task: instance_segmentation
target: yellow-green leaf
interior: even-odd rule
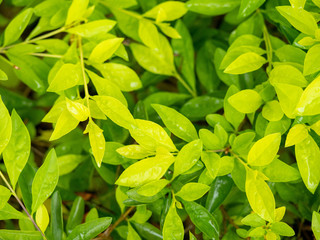
[[[320,120],[315,123],[311,125],[311,129],[314,130],[320,137]]]
[[[187,11],[187,7],[186,9],[185,3],[176,1],[167,1],[160,4],[159,4],[144,14],[145,17],[147,17],[155,19],[160,18],[158,17],[160,11],[164,12],[161,14],[166,17],[161,17],[161,21],[171,21],[175,20],[183,16]],[[159,22],[161,22],[160,21],[156,21]]]
[[[5,81],[8,80],[8,76],[7,75],[4,71],[0,69],[0,79],[1,81]]]
[[[98,166],[99,168],[101,165],[101,164],[105,151],[105,139],[103,134],[103,130],[98,127],[94,122],[90,120],[84,132],[89,134],[90,146],[91,146],[93,155]]]
[[[286,18],[290,23],[295,28],[303,33],[310,35],[314,35],[316,30],[318,29],[317,23],[315,19],[311,13],[301,8],[294,8],[290,6],[278,6],[276,8],[282,16]]]
[[[9,189],[1,185],[0,186],[0,210],[5,206],[9,199],[11,195],[11,193]]]
[[[62,91],[68,89],[77,85],[79,81],[81,81],[82,78],[80,64],[75,64],[67,63],[62,65],[52,80],[49,84],[47,91],[52,92],[57,92]]]
[[[66,98],[66,105],[68,110],[74,118],[78,120],[79,121],[84,121],[88,118],[90,113],[89,114],[89,109],[85,105],[78,101],[73,101]]]
[[[61,114],[58,119],[53,132],[49,140],[52,141],[58,139],[71,131],[77,127],[79,123],[79,121],[72,116],[66,108]]]
[[[281,134],[279,133],[275,133],[266,136],[256,142],[252,147],[249,152],[248,157],[248,164],[249,164],[253,166],[264,166],[269,164],[273,161],[276,156],[277,152],[278,152],[281,140]]]
[[[48,212],[44,204],[40,205],[36,212],[36,219],[35,219],[38,226],[42,232],[45,232],[49,223],[49,217]]]
[[[308,85],[308,83],[302,73],[296,68],[290,65],[278,65],[274,67],[274,68],[270,73],[269,82],[273,85],[277,83],[280,83],[293,85],[301,87],[304,87]]]
[[[117,124],[122,127],[128,129],[136,128],[136,122],[128,109],[118,100],[112,97],[108,96],[94,96],[93,99],[104,114]]]
[[[320,113],[320,98],[319,94],[320,88],[320,76],[319,76],[311,82],[303,92],[298,103],[296,107],[296,111],[298,115],[303,116],[305,116],[316,115]]]
[[[183,240],[184,238],[184,227],[182,222],[181,219],[177,213],[175,203],[175,199],[173,199],[172,203],[166,216],[164,223],[162,232],[163,236],[163,240]]]
[[[208,172],[210,175],[212,179],[214,179],[216,178],[220,168],[220,164],[221,160],[219,155],[217,153],[213,152],[207,152],[203,151],[201,155],[201,159],[204,163]]]
[[[312,219],[312,230],[316,239],[317,240],[319,240],[320,238],[320,214],[318,212],[314,211],[313,210]]]
[[[261,67],[267,62],[265,58],[261,56],[254,52],[248,52],[241,55],[234,60],[224,71],[224,73],[235,74],[243,74],[249,72],[255,71]]]
[[[85,156],[81,155],[69,154],[65,155],[64,155],[57,158],[59,170],[59,176],[61,176],[67,174],[71,172],[81,163],[86,159]]]
[[[102,19],[104,20],[98,20],[76,26],[67,30],[69,33],[76,34],[82,37],[89,38],[99,34],[108,32],[109,31],[116,25],[116,21],[111,20],[107,19]]]
[[[12,133],[12,123],[11,118],[7,109],[2,100],[1,95],[0,98],[0,140],[0,154],[1,154],[8,144]]]
[[[89,0],[73,0],[71,5],[69,8],[67,16],[66,23],[64,24],[68,25],[76,21],[81,20],[87,9],[88,3],[89,5]]]
[[[92,51],[89,57],[89,61],[91,61],[97,63],[102,63],[109,59],[115,52],[120,46],[122,42],[125,39],[121,38],[111,38],[113,39],[108,39],[101,42],[97,45],[95,47]]]
[[[314,193],[320,181],[320,164],[319,166],[320,151],[318,146],[311,136],[308,136],[305,140],[295,145],[295,153],[298,166],[302,179],[304,183],[308,190],[312,193]]]
[[[276,100],[272,100],[274,101],[270,101],[265,104],[262,109],[262,116],[266,119],[270,121],[277,121],[281,120],[284,114],[278,101]]]
[[[116,182],[116,184],[123,186],[134,187],[138,187],[155,180],[159,180],[165,173],[170,166],[174,161],[174,157],[170,154],[166,155],[162,154],[151,158],[144,159],[133,164],[128,167],[120,176]]]
[[[139,21],[139,36],[142,42],[147,46],[154,49],[158,49],[160,45],[159,40],[159,33],[156,27],[151,21],[143,19],[142,19],[140,20]]]
[[[233,107],[238,111],[244,113],[250,113],[254,112],[260,107],[262,103],[262,99],[260,95],[255,91],[250,89],[246,89],[248,90],[243,90],[235,94],[228,98],[228,101],[231,105]]]
[[[116,150],[119,154],[127,158],[134,159],[141,159],[145,158],[154,154],[154,151],[150,151],[143,147],[139,145],[127,145],[122,147],[121,147]]]
[[[304,140],[308,137],[308,131],[307,127],[303,124],[296,124],[290,129],[287,135],[286,141],[285,143],[285,147],[289,147],[297,144]]]
[[[161,146],[169,150],[170,151],[176,151],[176,148],[171,139],[168,135],[166,131],[159,125],[151,121],[146,120],[136,119],[135,121],[137,127],[129,129],[131,135],[136,141],[137,142],[145,148],[151,151],[158,149],[156,148]]]
[[[176,196],[178,196],[187,201],[194,201],[200,198],[209,191],[210,187],[208,185],[200,183],[187,183],[181,188],[179,192],[176,193]]]
[[[274,222],[275,217],[274,212],[275,214],[275,200],[273,194],[271,190],[267,184],[259,175],[257,170],[253,170],[246,167],[246,178],[245,189],[248,200],[252,210],[256,213],[262,218],[270,222]]]
[[[137,189],[137,193],[144,196],[150,197],[155,195],[159,192],[168,184],[169,184],[169,181],[165,179],[159,179],[161,180],[156,180],[148,183],[144,185]]]
[[[320,56],[320,52],[319,54],[320,48],[320,44],[319,44],[312,46],[308,51],[304,61],[304,65],[303,74],[305,75],[309,75],[317,72],[320,71],[320,64],[318,60]]]

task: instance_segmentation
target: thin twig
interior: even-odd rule
[[[11,186],[6,179],[2,172],[0,170],[0,175],[3,180],[19,204],[25,212],[35,227],[41,234],[44,239],[45,240],[47,240],[46,236],[44,234],[41,230],[36,223],[33,218],[25,207],[23,203],[20,200]]]

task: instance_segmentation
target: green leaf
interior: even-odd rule
[[[79,64],[75,64],[67,63],[61,66],[58,71],[55,75],[51,82],[49,82],[49,86],[47,90],[47,91],[52,92],[57,92],[65,90],[73,87],[77,85],[82,80],[81,69]]]
[[[294,8],[290,6],[277,6],[276,8],[280,14],[288,20],[292,26],[293,26],[298,30],[308,35],[314,35],[316,30],[318,29],[317,23],[315,19],[311,13],[303,9],[299,8]]]
[[[23,169],[28,160],[30,154],[30,150],[31,142],[28,130],[19,116],[14,109],[11,116],[12,126],[12,134],[9,142],[3,153],[3,157],[4,161],[10,180],[13,189],[15,189],[16,184]]]
[[[0,186],[0,211],[3,208],[8,201],[11,195],[11,193],[9,189],[1,185]]]
[[[220,157],[217,153],[213,152],[207,152],[203,151],[201,155],[201,159],[204,163],[212,179],[215,179],[218,173],[220,167],[220,163],[221,161]]]
[[[103,134],[103,130],[99,128],[99,126],[95,124],[92,120],[89,120],[89,122],[84,132],[89,134],[90,145],[92,149],[92,152],[98,167],[100,167],[105,151],[105,139]]]
[[[319,240],[320,238],[320,214],[318,212],[314,211],[313,210],[312,219],[312,230],[316,239]]]
[[[276,100],[272,100],[274,101],[270,101],[265,104],[262,110],[262,116],[266,119],[270,121],[277,121],[281,120],[284,114],[278,101]]]
[[[297,144],[301,142],[307,138],[308,136],[308,131],[307,127],[303,124],[296,124],[290,129],[287,135],[285,146],[286,147],[292,146]]]
[[[233,107],[238,111],[242,113],[250,113],[254,112],[260,107],[262,103],[262,99],[260,95],[255,91],[250,89],[246,89],[248,90],[243,90],[239,92],[232,95],[232,96],[228,98],[228,101],[231,105]]]
[[[2,100],[2,98],[0,95],[0,117],[1,115],[0,122],[0,154],[3,152],[8,144],[11,137],[12,131],[12,121],[11,119],[8,111]]]
[[[51,229],[52,237],[56,240],[62,240],[63,232],[63,220],[62,205],[62,201],[60,195],[58,191],[57,191],[53,193],[51,200]]]
[[[248,52],[241,55],[232,62],[224,71],[225,73],[234,74],[242,74],[254,71],[260,68],[267,62],[265,58],[253,52]]]
[[[305,58],[304,63],[303,75],[309,75],[317,72],[320,71],[320,65],[317,60],[320,56],[319,52],[320,48],[320,44],[319,44],[312,46],[308,51]]]
[[[108,117],[114,122],[118,125],[127,129],[131,129],[136,127],[136,122],[128,109],[118,100],[112,97],[108,96],[94,96],[93,99],[104,114]]]
[[[172,40],[172,47],[175,54],[175,63],[176,65],[180,70],[184,78],[191,87],[193,89],[195,89],[196,79],[195,81],[194,64],[194,50],[193,45],[192,38],[187,27],[182,20],[178,20],[175,26],[176,30],[178,31],[181,38]]]
[[[163,36],[159,34],[160,40],[160,44],[159,49],[151,49],[140,44],[134,43],[130,44],[130,47],[135,58],[142,67],[151,72],[157,74],[167,75],[171,76],[175,75],[175,69],[173,59],[173,54],[172,49],[167,39]]]
[[[119,154],[127,158],[134,159],[142,159],[149,156],[153,155],[154,152],[152,151],[150,151],[139,145],[129,145],[121,147],[116,150]]]
[[[225,96],[224,103],[224,113],[226,118],[234,127],[236,129],[238,128],[240,124],[243,120],[245,116],[246,115],[238,111],[230,104],[228,100],[229,98],[230,97],[239,92],[238,88],[236,86],[232,85],[233,86],[230,86]]]
[[[25,215],[11,206],[9,203],[5,203],[4,208],[3,206],[0,210],[0,220],[18,219],[28,219],[29,221],[29,218]]]
[[[144,16],[150,18],[157,19],[157,22],[168,21],[172,21],[182,17],[187,12],[187,8],[185,7],[185,3],[181,2],[173,1],[167,1],[160,4],[159,4],[144,14]]]
[[[173,200],[165,219],[162,232],[164,240],[183,240],[184,238],[184,227],[181,219],[177,213],[175,204],[175,200]]]
[[[201,140],[195,140],[191,142],[183,146],[183,147],[179,152],[176,158],[174,165],[174,176],[177,176],[186,172],[192,168],[200,158],[202,150],[202,144]]]
[[[234,184],[232,179],[230,175],[225,175],[227,176],[221,176],[216,178],[210,187],[211,187],[208,193],[205,206],[207,210],[211,213],[213,213],[223,202],[226,198],[230,192]]]
[[[144,196],[150,197],[155,195],[161,191],[168,183],[169,185],[169,181],[165,179],[161,179],[159,180],[153,181],[146,184],[137,189],[137,193]]]
[[[0,238],[4,240],[22,240],[20,239],[27,240],[42,240],[43,238],[40,232],[38,231],[32,231],[14,230],[0,230]]]
[[[245,188],[247,197],[250,205],[254,212],[258,214],[262,218],[270,222],[274,222],[275,204],[275,200],[273,195],[269,187],[261,177],[258,171],[247,168],[246,171],[246,179]]]
[[[249,147],[251,147],[252,142],[254,139],[256,135],[254,132],[246,132],[241,134],[236,137],[235,138],[232,144],[232,149],[238,153],[241,154],[245,155],[248,153],[249,149]]]
[[[152,106],[156,111],[159,115],[166,126],[173,134],[184,140],[188,142],[198,139],[198,136],[195,128],[188,118],[187,118],[175,110],[171,108],[158,104],[152,104]]]
[[[140,89],[142,86],[141,82],[137,74],[133,70],[126,66],[121,64],[113,63],[104,63],[106,64],[95,65],[106,79],[112,82],[116,85],[123,91],[127,92],[135,90]]]
[[[272,224],[270,229],[275,233],[280,235],[282,236],[286,236],[291,237],[295,235],[295,233],[293,229],[287,224],[283,222],[276,222]]]
[[[38,226],[42,232],[45,232],[49,223],[49,217],[48,212],[46,208],[42,203],[37,210],[36,213],[35,219]]]
[[[184,204],[185,209],[189,216],[191,220],[199,230],[205,234],[208,237],[212,239],[219,239],[219,226],[216,220],[209,212],[207,212],[209,211],[199,204],[195,202],[191,202],[183,201],[183,206]]]
[[[66,108],[60,115],[58,119],[53,132],[49,140],[52,141],[56,140],[65,135],[77,127],[79,123],[79,121],[74,118],[69,112]]]
[[[151,121],[136,119],[135,121],[137,127],[129,130],[132,137],[141,145],[148,150],[153,151],[154,151],[159,147],[163,147],[168,150],[171,151],[176,151],[176,148],[171,139],[168,135],[166,131],[159,125]]]
[[[261,6],[265,1],[266,0],[242,0],[241,3],[239,11],[239,16],[242,17],[246,17],[248,16]]]
[[[319,106],[320,102],[320,98],[318,94],[318,92],[320,88],[320,77],[318,77],[312,81],[303,92],[297,105],[296,106],[296,113],[300,116],[316,115],[320,113]]]
[[[295,118],[296,114],[295,115],[295,110],[298,103],[303,92],[302,88],[297,86],[287,84],[277,83],[275,84],[275,88],[280,104],[280,105],[283,111],[288,118]]]
[[[187,183],[181,188],[179,192],[176,193],[176,196],[180,197],[183,199],[187,201],[194,201],[200,198],[209,191],[210,187],[208,185],[200,183]]]
[[[68,25],[76,21],[81,20],[87,9],[88,3],[89,5],[89,0],[73,0],[71,5],[69,9],[68,8],[67,18],[65,24],[66,25]]]
[[[261,172],[266,175],[269,179],[269,181],[274,182],[289,182],[299,180],[301,177],[299,171],[295,168],[289,165],[278,159],[276,159],[262,169],[261,168]]]
[[[82,105],[81,101],[73,101],[66,98],[66,105],[68,110],[74,118],[78,120],[79,121],[84,121],[88,118],[90,113],[88,108],[83,104]]]
[[[57,158],[58,162],[59,170],[59,176],[61,176],[67,174],[71,172],[81,163],[85,160],[85,157],[81,155],[70,154],[66,154]]]
[[[66,226],[66,230],[69,235],[77,225],[81,224],[84,214],[85,203],[82,197],[78,196],[74,201],[72,205],[71,211],[70,211],[68,219]]]
[[[35,213],[39,206],[51,195],[55,188],[58,182],[59,176],[59,172],[57,159],[56,154],[54,149],[50,150],[44,162],[40,168],[38,170],[33,180],[32,187],[32,213]]]
[[[290,65],[279,65],[274,67],[274,68],[270,73],[270,75],[269,80],[272,85],[274,85],[278,83],[294,85],[300,87],[305,87],[309,84],[308,83],[302,73],[296,68]]]
[[[70,33],[78,35],[85,38],[90,38],[99,34],[105,33],[110,31],[116,24],[116,21],[111,20],[107,19],[102,19],[104,20],[98,20],[83,24],[70,28],[67,31]]]
[[[6,46],[14,42],[19,39],[19,38],[24,31],[28,24],[33,14],[33,9],[31,8],[27,8],[16,16],[16,17],[12,19],[6,28],[4,32],[4,45],[2,46]]]
[[[76,226],[67,238],[67,240],[88,240],[92,239],[107,228],[111,223],[113,218],[109,217],[105,217],[103,218],[96,219]]]
[[[7,75],[4,71],[0,69],[0,79],[1,81],[5,81],[8,80],[8,76]]]
[[[140,19],[139,22],[139,36],[142,42],[143,43],[148,47],[152,49],[158,49],[160,45],[159,40],[159,33],[156,27],[151,21],[143,19]]]
[[[212,16],[222,15],[226,13],[230,12],[235,8],[240,5],[240,0],[191,0],[186,3],[186,7],[191,11],[198,13],[207,15]]]
[[[166,155],[162,154],[163,155],[157,155],[156,157],[148,158],[139,161],[129,166],[120,176],[116,182],[116,184],[123,186],[134,187],[141,186],[147,183],[151,182],[155,180],[159,180],[165,173],[170,166],[174,162],[174,158],[171,154]]]
[[[320,151],[318,146],[311,136],[308,136],[305,140],[295,145],[295,153],[298,166],[302,179],[304,183],[308,190],[312,193],[314,193],[320,181],[320,165],[318,164],[318,160],[320,156]]]
[[[89,61],[91,61],[95,63],[102,63],[109,59],[116,51],[120,46],[122,42],[125,39],[121,38],[111,38],[113,39],[108,39],[101,42],[95,46],[91,53],[89,57]]]
[[[256,142],[252,147],[249,152],[248,157],[248,164],[249,164],[253,166],[264,166],[269,164],[273,161],[276,156],[277,152],[278,152],[281,140],[281,134],[279,133],[275,133],[266,136]]]
[[[259,227],[264,226],[266,225],[266,221],[262,219],[259,215],[255,213],[252,213],[248,215],[241,220],[242,223],[249,226],[254,227]]]
[[[141,240],[140,236],[139,235],[134,229],[131,225],[129,221],[128,224],[128,233],[127,240]]]

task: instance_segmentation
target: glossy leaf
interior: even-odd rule
[[[207,185],[199,183],[188,183],[182,187],[179,192],[176,193],[176,196],[180,197],[185,200],[188,201],[194,201],[200,198],[206,193],[209,191],[210,187]]]
[[[43,204],[37,209],[36,214],[36,218],[35,216],[36,222],[42,232],[46,232],[45,231],[49,223],[49,217],[48,212],[45,206]]]
[[[123,186],[134,187],[140,186],[155,180],[159,180],[165,173],[170,166],[174,161],[174,157],[170,155],[157,155],[156,157],[144,159],[137,162],[129,166],[120,176],[116,182],[116,184]]]
[[[219,226],[216,220],[209,212],[207,212],[209,211],[199,204],[195,202],[191,202],[183,201],[183,205],[184,205],[186,211],[190,217],[191,220],[195,225],[198,228],[207,236],[210,238],[217,239],[219,238]]]
[[[89,38],[95,36],[99,34],[104,33],[109,31],[115,26],[116,22],[112,20],[106,19],[102,19],[104,20],[98,20],[83,24],[70,28],[67,30],[69,33],[76,34],[82,37]]]
[[[2,116],[0,119],[0,154],[2,153],[8,144],[11,137],[12,131],[12,122],[8,111],[2,100],[1,95],[0,98],[0,115]]]
[[[1,185],[0,186],[0,211],[5,205],[5,203],[6,205],[11,195],[11,193],[9,189]]]
[[[320,155],[320,151],[318,146],[311,136],[308,136],[305,140],[295,145],[295,151],[298,167],[301,174],[302,179],[308,190],[312,193],[314,193],[320,181],[320,167],[318,163],[317,165],[317,159],[318,159]]]
[[[195,128],[191,122],[184,116],[175,110],[171,108],[161,105],[157,104],[153,104],[152,106],[157,112],[168,129],[175,135],[188,142],[198,139],[198,136]]]
[[[55,240],[62,240],[63,232],[63,222],[62,205],[62,201],[60,195],[58,191],[57,191],[53,193],[51,200],[51,233]]]
[[[0,230],[0,235],[1,239],[6,240],[22,240],[20,239],[27,240],[42,240],[43,238],[40,232],[38,231],[32,231],[14,230],[2,230],[4,229]]]
[[[287,147],[298,144],[299,143],[306,139],[308,136],[308,131],[307,127],[303,124],[298,124],[296,125],[295,125],[289,130],[286,141],[285,146]]]
[[[36,211],[43,202],[51,195],[55,188],[57,184],[59,176],[58,168],[58,164],[56,154],[54,149],[51,149],[45,159],[44,163],[42,165],[38,170],[33,180],[32,187],[32,213],[36,212]]]
[[[124,39],[122,38],[111,38],[113,39],[108,39],[101,42],[97,45],[95,47],[92,51],[89,57],[89,61],[91,61],[97,63],[102,63],[109,59],[115,52],[117,50]]]
[[[168,184],[169,184],[169,181],[165,179],[161,179],[159,180],[158,180],[148,183],[144,185],[138,189],[137,188],[137,193],[144,196],[150,197],[155,195],[159,192]]]
[[[28,160],[30,153],[30,146],[31,142],[28,130],[19,116],[14,109],[11,116],[12,126],[12,135],[8,144],[6,148],[3,153],[3,157],[10,180],[12,186],[15,188],[16,184],[23,169]]]
[[[241,3],[239,11],[239,16],[244,17],[248,16],[249,15],[262,5],[265,1],[266,0],[257,0],[259,1],[251,0],[242,0]]]
[[[97,236],[97,235],[103,231],[111,224],[112,218],[108,217],[103,217],[105,218],[101,218],[90,221],[76,226],[67,238],[67,240],[88,240],[92,239]]]
[[[89,110],[86,106],[81,103],[76,101],[72,101],[67,98],[66,99],[66,105],[68,110],[74,118],[78,120],[79,121],[85,121],[89,116]]]
[[[163,239],[166,240],[183,240],[184,238],[184,227],[182,222],[181,219],[177,213],[175,204],[175,200],[173,200],[166,217],[165,220],[163,228]]]
[[[235,8],[240,5],[241,0],[229,0],[225,1],[223,0],[191,0],[186,3],[187,8],[191,11],[211,16],[215,16],[224,14],[229,12]]]
[[[85,13],[88,5],[89,4],[89,0],[73,0],[71,5],[68,11],[67,18],[65,24],[68,25],[72,23],[73,22],[77,21],[81,19]]]
[[[308,50],[304,63],[303,75],[309,75],[317,72],[320,71],[320,65],[317,60],[318,59],[320,55],[319,54],[320,44],[318,44],[313,46]]]
[[[4,46],[6,46],[14,42],[19,39],[19,38],[24,31],[28,24],[33,14],[33,9],[31,8],[27,8],[15,17],[8,25],[5,30],[4,35]]]
[[[268,120],[271,121],[277,121],[281,120],[284,114],[278,101],[274,100],[272,101],[270,101],[265,104],[262,110],[262,116]]]
[[[258,171],[249,169],[247,168],[246,180],[245,187],[247,197],[251,207],[255,213],[256,213],[262,218],[270,222],[274,221],[275,204],[275,200],[273,195],[269,187],[265,182],[258,174]]]
[[[252,147],[249,152],[248,157],[248,163],[253,166],[262,166],[270,164],[274,159],[279,149],[281,139],[281,135],[279,133],[275,133],[264,137],[256,142]]]
[[[84,201],[82,197],[78,196],[74,201],[72,205],[72,207],[69,216],[66,226],[66,230],[69,234],[80,224],[81,224],[83,218],[85,205]]]
[[[153,18],[160,22],[165,21],[172,21],[181,17],[187,12],[187,10],[184,3],[180,2],[172,1],[167,1],[158,5],[150,10],[143,15],[146,17]],[[159,15],[163,15],[160,18]]]
[[[312,218],[312,230],[315,236],[315,237],[317,240],[320,239],[320,214],[317,212],[313,211]]]
[[[243,90],[228,98],[228,101],[231,105],[233,107],[240,112],[245,113],[250,113],[254,112],[259,108],[262,103],[262,99],[261,97],[256,91],[252,90]]]

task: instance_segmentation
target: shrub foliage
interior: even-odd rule
[[[320,19],[320,0],[199,0],[177,1],[146,0],[11,0],[1,1],[0,26],[2,30],[0,40],[0,153],[2,157],[0,195],[0,238],[5,240],[26,239],[72,240],[77,239],[179,240],[188,239],[258,240],[297,239],[320,239],[320,191],[318,187],[320,180],[320,31],[317,23]]]

